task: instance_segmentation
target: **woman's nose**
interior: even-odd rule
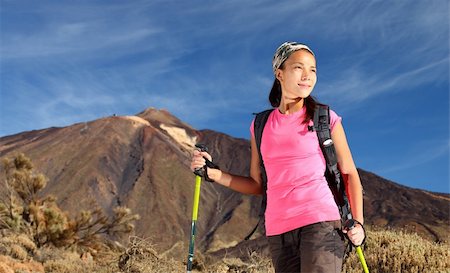
[[[309,73],[305,71],[303,71],[302,76],[302,80],[308,80],[309,78]]]

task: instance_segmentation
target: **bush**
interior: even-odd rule
[[[111,236],[130,233],[134,228],[132,222],[138,219],[138,215],[133,214],[127,207],[115,207],[113,217],[107,217],[99,207],[92,210],[81,211],[75,219],[70,219],[67,213],[59,208],[54,197],[50,196],[39,198],[38,194],[46,185],[48,180],[43,174],[35,173],[32,163],[25,155],[20,154],[13,159],[3,159],[3,168],[4,178],[2,182],[3,189],[0,194],[0,230],[4,229],[27,234],[33,239],[37,247],[52,245],[59,247],[77,247],[85,251],[89,251],[94,253],[105,246],[104,238],[99,235],[107,234]]]

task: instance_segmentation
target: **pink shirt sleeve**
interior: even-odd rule
[[[254,138],[254,125],[255,119],[252,120],[249,130],[250,128],[251,137]]]
[[[338,116],[334,111],[330,109],[330,124],[331,132],[333,132],[333,130],[336,124],[341,123],[342,121],[342,117]]]

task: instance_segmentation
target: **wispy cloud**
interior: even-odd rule
[[[58,3],[53,6],[45,3],[38,6],[31,5],[27,10],[4,7],[7,11],[9,16],[32,16],[43,22],[31,27],[25,24],[9,25],[3,28],[1,54],[3,59],[7,61],[11,59],[38,57],[52,57],[56,55],[79,58],[86,54],[87,59],[96,55],[100,51],[118,49],[128,52],[133,50],[130,45],[141,47],[140,41],[148,40],[164,30],[149,23],[145,17],[139,17],[127,16],[127,21],[123,22],[123,15],[127,13],[118,6],[101,5],[97,7],[63,3]],[[146,46],[151,47],[151,43]]]
[[[445,156],[448,164],[448,159],[450,148],[450,142],[447,141],[446,143],[436,144],[436,142],[430,141],[422,142],[419,146],[404,152],[404,154],[389,166],[385,166],[380,168],[376,171],[383,174],[389,174],[401,171],[407,171],[422,165],[433,161],[437,159],[441,159]]]
[[[336,77],[322,86],[319,85],[320,95],[329,100],[332,98],[335,103],[341,105],[357,105],[364,101],[383,94],[388,93],[393,94],[403,92],[407,92],[419,86],[423,86],[429,83],[433,83],[441,81],[446,77],[446,69],[448,72],[449,57],[434,61],[418,68],[413,66],[400,69],[398,65],[393,65],[379,71],[376,73],[370,72],[359,65],[348,68],[340,73],[338,77]]]

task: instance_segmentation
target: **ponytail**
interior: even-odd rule
[[[303,123],[309,123],[310,120],[313,120],[315,109],[315,108],[317,104],[316,100],[310,95],[304,99],[304,107],[306,107],[306,114]]]
[[[271,90],[269,96],[269,100],[273,108],[279,107],[279,106],[281,102],[281,96],[282,94],[281,89],[281,85],[278,79],[275,79]]]

